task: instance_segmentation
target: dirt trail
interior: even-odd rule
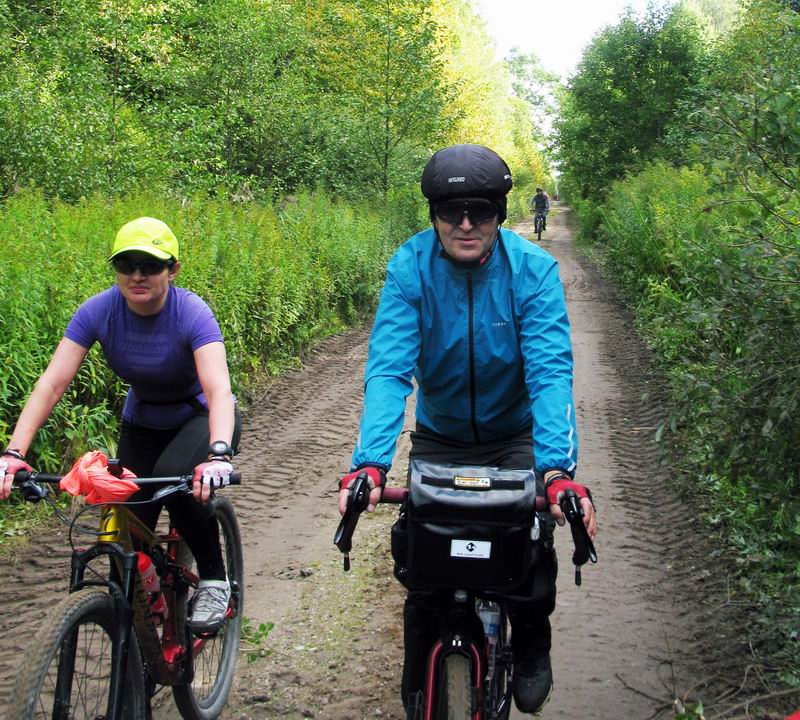
[[[553,619],[555,691],[541,718],[615,720],[669,717],[671,699],[715,673],[727,674],[735,686],[748,659],[738,613],[744,610],[729,601],[724,570],[708,561],[708,549],[679,500],[665,486],[665,472],[659,469],[653,439],[660,416],[658,382],[648,371],[647,355],[631,328],[630,317],[591,265],[574,251],[567,207],[553,213],[542,245],[559,259],[569,305],[576,362],[575,394],[581,443],[580,478],[592,487],[600,511],[599,564],[585,568],[583,588],[574,587],[569,532],[557,533],[561,568],[558,605]],[[348,464],[360,409],[363,366],[367,353],[368,329],[330,338],[306,359],[304,368],[274,382],[246,415],[242,454],[237,462],[246,484],[228,491],[240,515],[245,539],[247,599],[245,614],[254,627],[268,620],[276,625],[261,646],[270,653],[249,665],[243,657],[226,719],[318,718],[332,720],[403,717],[397,691],[400,673],[402,588],[392,579],[388,535],[394,512],[387,507],[362,521],[356,537],[352,572],[345,576],[331,539],[337,522],[335,479]],[[0,564],[0,626],[4,639],[0,652],[0,696],[7,694],[15,667],[35,624],[65,588],[67,561],[63,536],[55,532],[39,543],[44,553],[22,553]],[[390,481],[404,478],[407,438],[404,432]],[[157,720],[178,718],[166,693],[154,713]],[[531,237],[528,222],[515,229]]]

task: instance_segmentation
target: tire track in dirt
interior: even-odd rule
[[[367,331],[362,329],[337,344],[329,342],[314,353],[313,360],[314,388],[308,388],[308,371],[292,371],[278,382],[273,383],[259,408],[250,413],[244,423],[241,456],[237,459],[252,480],[238,498],[237,507],[244,520],[259,516],[265,504],[286,493],[287,488],[301,484],[300,493],[309,481],[309,476],[331,468],[324,463],[334,452],[336,458],[352,449],[352,436],[342,433],[342,429],[355,427],[360,406],[358,399],[362,390],[361,371],[366,355]],[[339,348],[345,342],[350,347]]]
[[[29,638],[33,635],[52,604],[58,601],[63,595],[54,588],[66,589],[68,585],[71,554],[68,550],[66,533],[47,526],[32,539],[29,545],[0,562],[0,635],[3,639],[0,649],[0,717],[4,717],[6,703],[2,700],[7,698],[23,652],[27,649]]]

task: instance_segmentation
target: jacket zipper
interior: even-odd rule
[[[480,443],[476,413],[476,383],[475,364],[474,341],[474,311],[473,286],[471,273],[467,273],[468,304],[469,316],[468,325],[469,357],[470,392],[471,414],[471,421],[475,444]]]

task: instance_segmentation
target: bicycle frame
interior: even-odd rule
[[[193,673],[192,655],[201,650],[207,640],[190,636],[188,632],[179,627],[176,615],[177,595],[200,580],[180,563],[178,556],[181,539],[172,526],[166,535],[157,536],[131,512],[122,506],[110,505],[103,508],[100,523],[100,540],[88,549],[72,553],[70,593],[91,586],[106,586],[114,597],[118,613],[109,693],[108,720],[116,720],[122,717],[124,682],[126,676],[128,649],[133,632],[140,645],[150,678],[158,685],[173,685],[191,682]],[[134,540],[138,547],[154,556],[163,555],[163,590],[167,604],[172,610],[162,625],[160,635],[152,620],[152,611],[139,578]],[[92,561],[103,555],[109,556],[117,572],[105,581],[85,579],[86,571]],[[60,673],[57,681],[56,692],[59,697],[68,696],[72,688],[61,685],[70,681]],[[74,647],[69,642],[63,650],[74,654]]]

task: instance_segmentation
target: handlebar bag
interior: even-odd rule
[[[510,590],[525,581],[534,562],[539,530],[535,509],[536,481],[533,470],[512,470],[481,466],[467,466],[431,462],[415,459],[409,467],[409,494],[403,511],[392,532],[392,550],[395,561],[395,576],[409,589],[459,588],[469,590]]]

